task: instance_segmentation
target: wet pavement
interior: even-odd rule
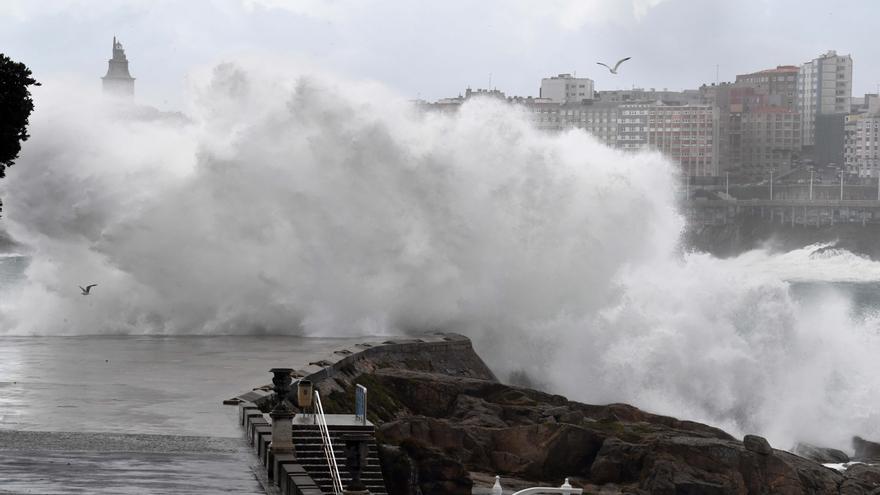
[[[267,336],[168,337],[156,336],[84,336],[80,337],[0,337],[0,430],[107,432],[236,437],[240,435],[235,408],[221,405],[223,400],[248,391],[254,386],[271,383],[270,367],[302,367],[317,354],[365,339],[337,339]]]
[[[18,493],[25,494],[185,494],[224,493],[257,494],[264,493],[251,467],[259,462],[242,440],[230,438],[182,437],[163,435],[131,435],[96,433],[20,432],[0,430],[0,494]]]
[[[264,493],[251,467],[259,462],[241,438],[236,406],[223,406],[221,401],[271,381],[270,367],[303,367],[312,356],[365,339],[327,339],[267,336],[231,337],[87,336],[79,337],[0,337],[0,493],[58,494],[62,493],[167,494],[206,493]]]

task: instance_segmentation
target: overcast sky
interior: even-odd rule
[[[637,87],[680,89],[715,81],[717,64],[721,81],[734,79],[735,75],[785,64],[800,64],[831,48],[854,57],[854,96],[876,91],[880,82],[880,39],[876,27],[880,19],[880,0],[607,0],[481,0],[477,1],[277,0],[1,0],[0,5],[0,51],[31,66],[39,79],[52,81],[64,77],[93,78],[97,89],[106,70],[114,33],[124,43],[139,100],[169,109],[180,102],[190,69],[254,53],[308,60],[347,77],[382,81],[406,97],[432,99],[456,95],[466,87],[486,87],[490,83],[507,94],[536,95],[542,77],[569,71],[595,79],[597,90]],[[624,56],[633,56],[616,77],[600,70],[595,61],[613,61]]]

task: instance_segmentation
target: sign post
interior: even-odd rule
[[[367,388],[362,385],[356,385],[355,412],[356,419],[360,420],[362,424],[366,424],[367,418]]]

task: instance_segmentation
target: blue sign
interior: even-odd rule
[[[355,410],[355,415],[357,419],[360,419],[363,424],[366,424],[367,398],[367,388],[362,385],[356,385]]]

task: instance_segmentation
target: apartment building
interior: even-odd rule
[[[766,105],[782,107],[796,111],[798,103],[798,81],[799,67],[791,65],[787,65],[748,74],[736,75],[735,85],[740,88],[753,88],[755,95],[761,95],[766,97],[764,101]]]
[[[587,78],[579,78],[575,77],[570,74],[558,74],[560,75],[542,79],[539,93],[539,97],[548,99],[557,104],[572,103],[577,103],[592,100],[594,96],[594,85],[592,80]]]
[[[812,153],[814,160],[820,164],[840,163],[843,159],[845,116],[850,112],[852,92],[852,76],[853,62],[850,55],[838,55],[835,51],[831,50],[817,58],[801,65],[798,74],[798,112],[801,116],[801,145]]]
[[[861,177],[870,177],[875,178],[880,177],[880,113],[863,113],[848,115],[845,122],[845,131],[844,164],[846,172]]]

